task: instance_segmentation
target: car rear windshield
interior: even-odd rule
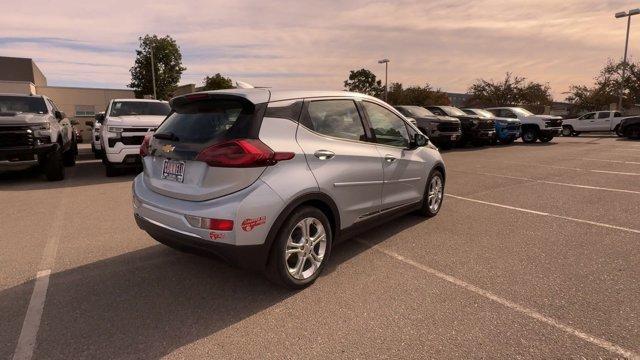
[[[166,116],[170,111],[170,107],[168,103],[160,102],[151,102],[149,101],[145,102],[125,101],[119,102],[117,101],[112,104],[109,116],[114,117],[136,115],[151,115]]]
[[[181,143],[193,143],[204,144],[215,143],[228,140],[242,138],[252,138],[257,136],[256,125],[255,107],[239,100],[214,99],[212,100],[200,101],[184,104],[174,110],[157,130],[155,134],[166,134],[171,136]]]
[[[28,113],[43,114],[47,113],[47,108],[44,99],[41,97],[17,96],[0,96],[0,112],[5,113]]]

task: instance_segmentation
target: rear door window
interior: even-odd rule
[[[610,112],[600,112],[598,115],[598,119],[610,118],[608,117],[610,117]]]
[[[409,137],[406,124],[402,119],[387,109],[377,104],[365,101],[363,104],[369,120],[373,129],[376,139],[378,143],[388,145],[400,147],[408,147],[409,143]]]
[[[316,132],[333,137],[350,140],[366,141],[366,135],[362,121],[354,100],[329,100],[311,101],[308,106],[308,110],[309,120],[306,125]]]

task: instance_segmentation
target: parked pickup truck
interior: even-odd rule
[[[104,115],[98,116],[96,120],[101,123],[100,132],[100,147],[104,153],[102,159],[106,169],[106,175],[110,177],[118,175],[123,167],[141,166],[140,147],[145,137],[149,132],[153,132],[162,122],[170,111],[169,102],[156,100],[140,99],[115,99],[110,102]]]
[[[476,115],[486,119],[492,119],[495,123],[495,138],[493,139],[503,144],[511,144],[520,136],[521,128],[521,120],[510,118],[501,118],[497,117],[492,113],[486,110],[471,108],[464,108],[463,111],[471,115]]]
[[[420,106],[413,106],[403,105],[394,107],[416,125],[420,131],[427,135],[432,142],[440,147],[447,148],[451,147],[454,143],[460,139],[461,133],[461,126],[460,121],[456,118],[448,116],[439,116]]]
[[[584,114],[578,118],[566,119],[563,122],[562,132],[563,136],[577,136],[583,132],[614,132],[618,133],[620,123],[624,118],[620,112],[616,111],[599,111]]]
[[[521,136],[524,143],[534,143],[537,139],[541,142],[549,142],[556,136],[560,135],[562,128],[563,121],[561,117],[549,115],[536,115],[525,109],[520,107],[495,107],[484,109],[491,112],[497,117],[519,119],[521,122]]]
[[[36,165],[40,167],[49,181],[56,181],[64,179],[65,171],[64,167],[75,165],[78,150],[73,127],[71,121],[66,117],[65,113],[60,111],[53,101],[46,96],[38,95],[8,94],[0,94],[0,170],[22,170]]]
[[[468,115],[457,107],[449,106],[428,106],[427,109],[433,113],[440,116],[448,116],[456,118],[460,120],[462,133],[459,143],[463,146],[470,142],[477,146],[480,145],[489,144],[495,136],[494,121],[489,119],[483,119],[476,115]]]

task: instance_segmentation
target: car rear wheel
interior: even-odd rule
[[[282,226],[279,231],[272,248],[267,269],[267,275],[269,279],[288,288],[296,290],[304,288],[312,284],[318,277],[326,265],[330,254],[332,242],[332,231],[326,215],[320,210],[314,207],[305,206],[294,210]]]
[[[430,217],[437,215],[442,205],[444,197],[444,179],[440,170],[433,170],[428,179],[422,205],[420,212],[423,216]]]
[[[538,138],[538,133],[537,129],[533,128],[527,128],[523,130],[522,139],[524,143],[534,143]]]
[[[563,126],[562,129],[562,136],[568,137],[573,136],[573,128],[570,126]]]

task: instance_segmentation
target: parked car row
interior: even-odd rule
[[[463,146],[469,143],[476,145],[481,145],[498,142],[502,144],[510,144],[521,136],[524,143],[532,143],[537,141],[546,142],[561,134],[562,128],[562,117],[546,115],[535,115],[527,110],[519,107],[499,107],[483,109],[469,108],[461,109],[451,106],[430,106],[426,107],[401,105],[395,108],[408,118],[435,143],[445,148],[458,144]]]

